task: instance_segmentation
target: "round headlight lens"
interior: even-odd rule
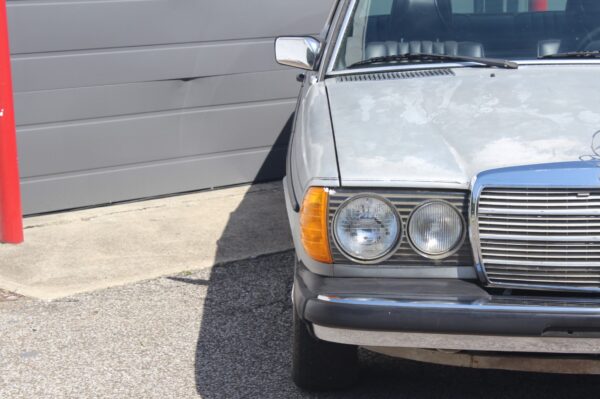
[[[400,239],[402,230],[399,218],[394,208],[384,200],[373,196],[358,196],[346,202],[338,209],[334,222],[334,237],[341,250],[351,257],[363,261],[372,261],[380,259],[391,252],[397,245]]]
[[[412,214],[408,223],[408,236],[415,249],[425,255],[432,257],[443,257],[448,256],[456,249],[463,239],[464,231],[464,223],[463,218],[456,208],[446,202],[438,201],[432,201],[419,206]]]

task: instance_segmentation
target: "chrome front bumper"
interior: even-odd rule
[[[329,295],[318,295],[316,300],[331,303],[360,306],[371,306],[386,307],[392,309],[457,310],[473,313],[483,313],[492,312],[505,313],[522,312],[538,314],[542,312],[550,314],[593,315],[600,315],[600,300],[588,300],[576,298],[568,299],[524,297],[505,298],[489,296],[485,298],[470,301],[453,299],[444,300],[431,298],[399,299],[394,299],[382,297],[368,297],[360,295],[345,296]]]
[[[371,347],[388,348],[419,348],[482,351],[567,353],[580,354],[600,354],[600,298],[493,295],[474,282],[458,280],[428,279],[333,278],[315,275],[299,264],[297,269],[293,294],[296,312],[312,329],[316,337],[327,341]]]
[[[513,336],[442,334],[407,332],[372,331],[335,328],[318,325],[313,325],[313,330],[316,337],[325,341],[361,346],[371,350],[393,356],[395,348],[441,349],[463,351],[500,352],[548,353],[563,354],[600,354],[600,338],[519,337]]]
[[[375,331],[330,327],[314,324],[313,329],[315,336],[326,341],[368,347],[380,352],[385,348],[417,348],[474,351],[582,354],[600,354],[600,331],[576,326],[548,329],[539,336],[516,336],[434,333],[391,331]],[[345,304],[359,307],[374,306],[387,308],[394,311],[422,309],[425,313],[442,310],[462,311],[475,317],[495,313],[500,317],[504,315],[512,315],[516,312],[534,317],[540,314],[574,316],[596,316],[600,314],[600,302],[577,299],[565,301],[516,298],[500,300],[493,298],[466,303],[451,301],[387,299],[383,298],[347,297],[320,295],[316,299],[328,303]]]

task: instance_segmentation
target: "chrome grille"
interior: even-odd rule
[[[391,202],[396,208],[402,221],[404,232],[406,231],[406,224],[412,210],[426,200],[445,200],[454,205],[461,210],[466,220],[469,206],[469,197],[468,192],[411,190],[402,191],[396,190],[378,190],[369,192],[382,196]],[[388,259],[378,264],[381,265],[422,266],[430,265],[449,266],[473,266],[473,251],[467,239],[465,244],[454,254],[448,258],[438,261],[425,258],[414,251],[407,240],[405,233],[401,243],[395,253]],[[329,222],[330,236],[333,237],[332,226],[335,214],[342,203],[355,195],[367,192],[367,190],[352,189],[332,190],[329,197]],[[354,264],[341,252],[332,241],[331,248],[334,263],[341,264]]]
[[[490,283],[499,285],[528,286],[593,289],[600,288],[600,189],[493,188],[487,187],[481,191],[478,203],[477,222],[482,267]]]

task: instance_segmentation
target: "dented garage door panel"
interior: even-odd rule
[[[333,0],[219,0],[149,0],[41,2],[25,0],[8,0],[8,9],[24,212],[30,214],[74,208],[276,178],[283,176],[287,133],[299,86],[295,79],[297,71],[282,68],[274,63],[273,38],[283,34],[314,34],[321,30]]]

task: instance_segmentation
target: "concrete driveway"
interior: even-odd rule
[[[595,397],[600,390],[600,377],[559,376],[474,370],[419,364],[362,352],[362,379],[353,391],[313,395],[298,391],[289,378],[291,305],[289,295],[292,278],[292,252],[250,260],[77,296],[51,302],[45,302],[26,299],[0,300],[0,398],[124,397],[131,398],[379,398],[584,398]]]

